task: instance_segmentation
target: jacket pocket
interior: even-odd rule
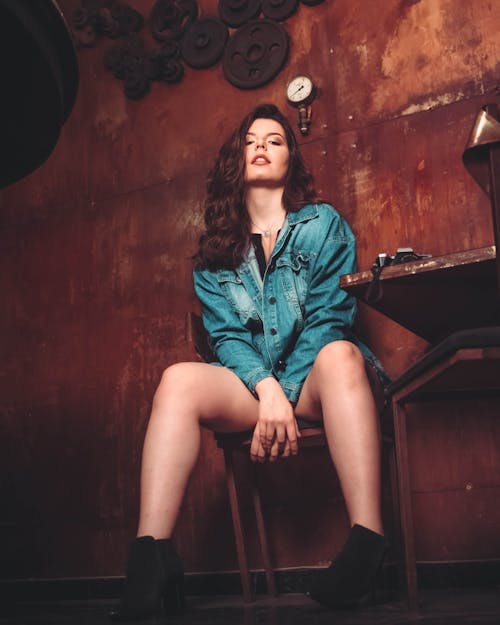
[[[308,289],[309,281],[309,275],[312,257],[313,255],[308,252],[301,251],[290,253],[279,258],[276,263],[276,267],[279,272],[284,291],[286,296],[289,301],[296,303],[302,308],[304,304]]]
[[[244,326],[250,327],[261,321],[255,304],[252,298],[246,289],[242,281],[234,272],[228,271],[218,271],[217,277],[222,293],[231,307],[237,314]]]

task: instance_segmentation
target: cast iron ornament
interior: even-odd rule
[[[167,39],[176,38],[180,38],[198,15],[198,6],[196,0],[157,0],[151,12],[150,19],[150,28],[154,38],[161,42]]]
[[[296,11],[299,0],[219,0],[219,13],[222,21],[212,16],[197,20],[198,12],[197,0],[155,0],[149,16],[149,25],[154,38],[162,44],[158,50],[147,50],[136,34],[143,28],[144,17],[122,0],[81,0],[81,6],[74,11],[72,20],[74,38],[78,46],[92,47],[100,37],[127,40],[107,51],[104,56],[104,64],[123,84],[128,98],[137,99],[148,93],[150,81],[157,80],[170,83],[180,82],[185,72],[181,57],[193,68],[207,68],[216,63],[223,54],[223,68],[226,79],[235,86],[242,89],[258,88],[273,79],[282,68],[288,55],[289,39],[286,31],[277,22],[285,20]],[[305,5],[316,6],[325,0],[300,0]],[[226,25],[238,29],[230,39]],[[255,19],[263,11],[265,19]]]
[[[183,38],[181,44],[181,49],[182,57],[188,65],[196,69],[203,69],[211,66],[218,62],[221,57],[229,35],[227,26],[221,20],[216,17],[205,17],[197,20],[190,25]]]
[[[262,5],[262,10],[265,17],[279,21],[283,21],[296,12],[299,4],[299,0],[263,0]]]
[[[123,88],[127,98],[136,100],[141,98],[149,92],[151,80],[159,79],[159,59],[158,55],[148,50],[143,40],[136,35],[130,35],[108,49],[103,58],[104,66],[118,79],[123,81]]]
[[[103,62],[106,69],[112,72],[117,79],[124,80],[131,73],[137,73],[140,69],[146,52],[144,42],[137,36],[131,35],[110,47],[105,53],[103,58]]]
[[[78,45],[88,47],[93,46],[101,35],[114,40],[138,32],[143,28],[144,20],[140,13],[125,3],[115,1],[97,0],[93,2],[85,2],[73,12],[72,21],[75,40]]]
[[[261,0],[219,0],[219,14],[222,20],[230,27],[237,28],[243,25],[249,20],[257,17],[261,11]]]
[[[178,58],[171,58],[169,59],[163,59],[160,70],[160,80],[167,83],[172,84],[178,83],[182,80],[184,73],[184,67]]]
[[[289,39],[286,30],[279,24],[267,19],[252,20],[237,30],[229,40],[224,53],[223,62],[223,68],[227,80],[236,87],[243,89],[250,89],[260,87],[274,78],[282,68],[287,58],[289,46]]]
[[[124,80],[123,86],[125,94],[128,99],[138,100],[145,96],[149,92],[150,86],[150,80],[142,71],[138,70],[128,73]]]
[[[184,75],[184,67],[181,62],[180,58],[180,43],[174,39],[168,39],[163,42],[158,54],[159,66],[158,79],[169,84],[174,84],[180,82]]]

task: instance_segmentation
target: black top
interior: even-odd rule
[[[267,263],[265,257],[265,255],[262,243],[262,235],[258,233],[251,233],[251,237],[259,267],[260,273],[262,278],[264,277],[265,271],[267,267]]]

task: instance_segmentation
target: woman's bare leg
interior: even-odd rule
[[[200,445],[200,425],[221,431],[240,431],[252,428],[257,421],[258,402],[234,373],[223,367],[190,362],[173,365],[165,371],[155,395],[143,449],[141,476],[141,497],[138,536],[149,535],[159,539],[171,536],[189,477],[198,457]]]
[[[365,369],[364,359],[358,348],[348,341],[335,341],[325,346],[319,353],[304,386],[296,407],[296,416],[323,418],[330,453],[338,475],[346,503],[351,525],[358,524],[383,535],[380,496],[380,439],[379,418]]]

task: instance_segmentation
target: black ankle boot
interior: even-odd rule
[[[328,607],[335,608],[342,608],[355,607],[363,604],[369,599],[377,574],[380,569],[387,547],[385,537],[360,525],[354,525],[351,529],[348,539],[338,556],[326,570],[321,573],[318,579],[313,585],[310,595],[315,600]]]
[[[170,539],[156,540],[150,536],[144,536],[136,539],[131,543],[123,595],[118,609],[111,612],[109,616],[112,621],[123,622],[154,618],[177,611],[184,606],[183,569],[180,560],[171,543]]]
[[[185,607],[184,580],[184,573],[182,563],[172,543],[171,539],[161,539],[156,541],[165,572],[166,580],[165,584],[167,589],[164,598],[164,606],[166,614],[176,614],[182,612]]]

